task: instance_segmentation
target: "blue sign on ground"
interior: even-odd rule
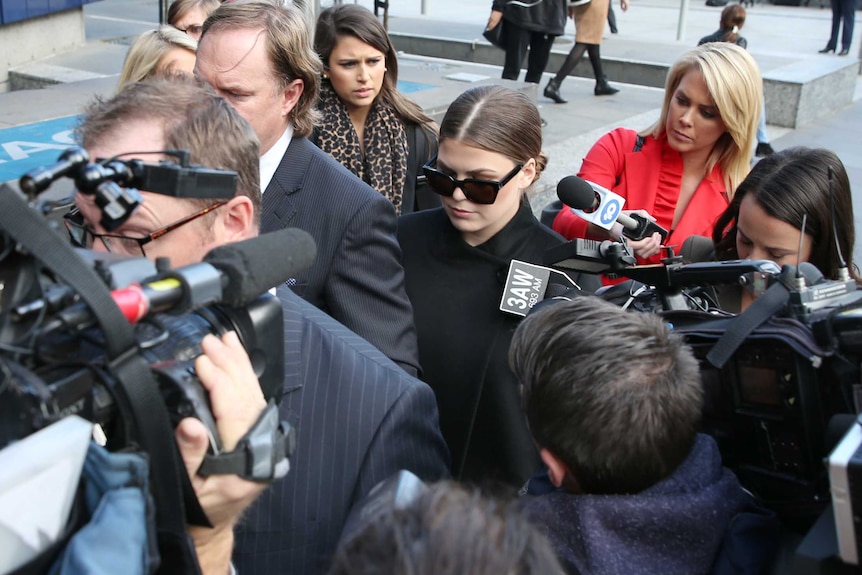
[[[7,24],[44,15],[79,7],[94,1],[95,0],[0,0],[0,24]]]
[[[397,83],[398,90],[404,94],[416,92],[429,89],[435,88],[437,86],[399,80]]]
[[[0,182],[18,179],[22,175],[33,168],[54,163],[64,149],[75,144],[72,138],[72,131],[77,121],[78,116],[69,116],[51,120],[18,126],[0,130]]]
[[[61,118],[3,129],[0,129],[0,182],[18,179],[22,175],[33,168],[54,163],[64,149],[75,144],[72,138],[72,131],[79,116],[68,116]],[[399,81],[397,86],[402,93],[409,93],[434,88],[435,86],[419,83]]]

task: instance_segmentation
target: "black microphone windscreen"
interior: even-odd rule
[[[287,228],[243,241],[218,247],[210,251],[203,260],[227,276],[228,284],[223,290],[222,302],[232,307],[243,307],[268,290],[281,284],[305,270],[311,265],[316,254],[316,246],[314,240],[308,233],[296,228]]]
[[[592,187],[588,182],[576,176],[566,176],[557,183],[557,194],[559,199],[566,205],[573,208],[584,210],[588,210],[596,207],[596,194]]]
[[[815,265],[808,262],[800,262],[798,269],[799,273],[801,273],[805,280],[806,286],[814,286],[824,279],[824,275]]]
[[[684,263],[694,263],[715,261],[715,250],[713,242],[709,237],[695,235],[687,237],[680,249],[680,255],[683,259]]]

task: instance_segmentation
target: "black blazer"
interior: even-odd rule
[[[411,305],[406,295],[400,248],[395,237],[396,221],[394,210],[390,202],[305,138],[293,138],[263,196],[261,227],[263,233],[288,227],[297,227],[309,233],[317,243],[317,256],[311,268],[290,281],[290,287],[304,299],[326,312],[371,343],[413,376],[418,372],[418,353]]]
[[[244,575],[295,574],[311,575],[325,572],[351,507],[365,496],[373,486],[403,468],[429,482],[448,477],[449,456],[438,426],[438,415],[433,392],[425,384],[407,375],[373,346],[284,287],[277,289],[284,313],[285,379],[280,415],[298,430],[297,448],[290,460],[290,473],[263,493],[236,530],[236,543],[233,559],[239,573]]]
[[[399,218],[398,237],[403,248],[408,294],[413,304],[424,380],[434,389],[438,402],[441,429],[451,452],[453,476],[457,479],[481,482],[487,480],[502,481],[518,488],[542,466],[521,409],[518,385],[508,365],[508,355],[512,334],[522,318],[501,312],[499,308],[510,261],[516,259],[541,264],[544,251],[565,242],[564,238],[538,222],[525,204],[510,223],[482,246],[473,247],[465,243],[442,209],[422,211]],[[573,277],[583,289],[592,292],[599,287],[598,276],[583,274]]]

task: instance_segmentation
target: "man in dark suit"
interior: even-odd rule
[[[435,396],[428,386],[405,373],[374,346],[287,289],[279,293],[284,315],[285,377],[279,414],[297,429],[297,448],[291,459],[291,473],[272,485],[237,529],[234,560],[241,573],[318,573],[325,569],[351,507],[375,485],[400,469],[407,469],[429,482],[448,475],[448,452],[439,429]],[[94,104],[86,114],[78,134],[92,157],[138,157],[149,162],[168,158],[157,150],[188,149],[191,163],[236,171],[240,177],[236,196],[226,202],[207,199],[184,199],[143,191],[144,203],[120,228],[107,234],[100,224],[101,212],[91,197],[82,195],[75,199],[84,221],[86,246],[150,257],[169,256],[175,266],[200,261],[211,248],[256,235],[259,199],[257,139],[250,126],[219,97],[196,81],[180,78],[166,78],[133,85],[107,102]],[[230,530],[213,545],[230,549],[233,534]]]
[[[309,232],[317,243],[317,259],[312,267],[289,284],[296,293],[365,338],[412,375],[418,372],[418,353],[411,305],[406,295],[400,249],[395,238],[395,212],[389,201],[307,140],[314,125],[322,64],[312,48],[304,15],[291,4],[280,7],[265,3],[224,4],[205,21],[194,74],[215,87],[254,128],[261,142],[261,187],[264,191],[261,228],[263,232],[294,226]]]

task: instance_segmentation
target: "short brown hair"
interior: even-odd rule
[[[315,108],[319,97],[320,79],[323,69],[322,63],[313,48],[309,34],[309,26],[302,12],[289,2],[283,6],[262,2],[237,2],[223,5],[210,15],[204,24],[203,35],[211,31],[238,29],[261,30],[266,41],[266,48],[278,88],[282,89],[293,80],[300,79],[303,83],[303,91],[291,113],[295,135],[299,137],[310,136],[318,119],[318,113]]]
[[[235,171],[238,175],[237,195],[246,195],[253,201],[255,217],[259,218],[261,196],[259,180],[259,145],[257,137],[250,125],[222,98],[202,82],[183,74],[151,78],[145,81],[128,85],[124,90],[108,100],[98,98],[88,106],[76,130],[77,138],[86,149],[124,128],[124,124],[132,120],[158,121],[164,128],[165,147],[169,149],[184,149],[190,151],[190,162],[210,168]]]
[[[670,475],[688,456],[694,443],[701,415],[703,393],[698,364],[690,348],[657,315],[625,311],[594,296],[584,296],[548,306],[529,315],[517,328],[510,348],[510,365],[520,385],[529,427],[536,442],[562,460],[573,473],[584,492],[595,494],[629,494],[638,493]]]

